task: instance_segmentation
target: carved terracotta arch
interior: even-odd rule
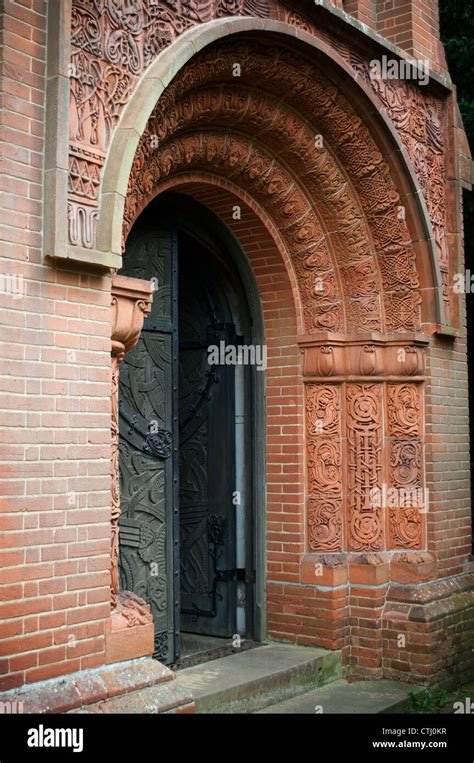
[[[287,47],[290,40],[301,39],[298,44],[304,53],[303,41],[311,57],[331,78],[348,102],[356,102],[365,122],[370,128],[386,163],[395,174],[401,205],[405,210],[416,252],[418,270],[423,279],[422,287],[426,298],[422,304],[423,323],[437,324],[445,322],[441,283],[440,265],[435,252],[433,232],[425,203],[407,154],[401,147],[405,139],[405,126],[400,120],[400,108],[394,112],[395,123],[391,122],[393,107],[404,100],[397,91],[395,105],[395,95],[381,90],[368,78],[367,67],[360,57],[347,57],[347,47],[327,34],[311,28],[311,33],[288,16],[288,23],[271,19],[234,18],[230,20],[216,20],[187,31],[185,36],[176,39],[170,49],[165,49],[151,62],[126,105],[120,104],[120,111],[124,110],[119,126],[111,135],[111,141],[99,190],[100,201],[97,240],[98,249],[107,252],[120,252],[120,241],[117,226],[126,192],[126,185],[132,160],[133,149],[158,98],[181,65],[177,63],[192,58],[192,50],[205,50],[209,42],[228,36],[228,40],[239,40],[238,34],[246,30],[261,29],[258,45],[268,39],[272,48],[278,37]],[[396,256],[403,269],[412,267],[410,261],[414,255],[409,251],[399,251]],[[436,103],[431,110],[426,130],[436,130]],[[418,144],[410,138],[407,147],[410,157],[419,155]],[[405,313],[409,308],[406,297],[395,300]],[[393,256],[386,269],[387,274],[395,273]],[[307,68],[302,68],[300,82],[305,80]],[[302,87],[296,87],[294,91],[295,98]],[[394,300],[387,301],[390,312]],[[306,61],[305,66],[312,66],[311,62]],[[269,31],[277,36],[270,38]],[[290,98],[294,95],[287,90]]]
[[[289,174],[270,157],[242,138],[228,138],[220,133],[206,131],[173,140],[161,152],[157,152],[149,162],[145,160],[143,172],[134,177],[132,190],[126,201],[126,229],[140,212],[159,191],[159,181],[185,172],[199,169],[218,176],[227,177],[242,191],[250,192],[257,205],[263,208],[280,235],[296,276],[305,318],[305,331],[310,332],[325,329],[339,331],[343,329],[342,298],[335,272],[320,224],[309,203]]]
[[[294,234],[289,244],[297,261],[298,246],[306,248],[305,272],[298,275],[307,310],[306,330],[310,332],[323,328],[402,331],[418,329],[420,323],[418,282],[410,233],[401,214],[400,199],[387,166],[369,133],[338,91],[313,65],[287,51],[249,42],[235,41],[204,52],[183,69],[159,101],[140,140],[130,180],[125,213],[125,234],[136,215],[157,191],[152,184],[171,172],[178,172],[181,158],[183,163],[200,161],[206,165],[208,148],[195,152],[199,134],[189,135],[192,127],[220,127],[225,140],[235,130],[235,143],[215,152],[224,165],[220,171],[232,171],[233,154],[240,174],[243,160],[252,161],[247,143],[237,141],[252,136],[253,150],[260,150],[260,177],[272,177],[267,186],[277,204],[276,215],[284,198],[286,214],[278,220],[279,227]],[[236,88],[232,76],[232,61],[241,61],[242,75]],[[291,94],[292,106],[273,95],[282,89]],[[308,109],[319,116],[317,127],[310,125]],[[324,315],[322,323],[313,314],[314,301],[321,305],[316,311]],[[181,147],[166,144],[183,134]],[[311,241],[313,273],[309,266],[308,235]],[[320,129],[322,145],[315,143],[315,132]],[[250,173],[250,181],[262,185],[255,173]],[[279,182],[286,193],[274,193]],[[315,293],[315,277],[322,292]],[[383,305],[379,295],[386,293]]]

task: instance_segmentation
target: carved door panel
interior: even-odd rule
[[[235,634],[236,583],[235,556],[235,507],[233,503],[233,492],[235,488],[234,367],[230,365],[209,365],[208,348],[221,342],[236,344],[233,328],[226,320],[226,313],[218,292],[218,277],[204,249],[196,243],[180,239],[179,324],[179,425],[180,455],[180,590],[182,631],[225,637]]]
[[[155,626],[155,657],[166,663],[173,662],[178,655],[177,635],[179,611],[177,597],[178,512],[177,505],[177,424],[176,403],[177,381],[177,297],[176,293],[177,239],[173,231],[154,226],[129,235],[121,274],[145,279],[158,278],[158,288],[155,293],[151,312],[145,322],[138,345],[125,356],[120,368],[119,403],[120,433],[120,486],[121,506],[119,563],[122,589],[129,590],[144,598],[150,604]]]

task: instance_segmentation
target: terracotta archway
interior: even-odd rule
[[[232,36],[203,50],[184,66],[159,98],[137,143],[125,201],[123,239],[141,210],[161,191],[187,179],[214,185],[221,183],[238,198],[249,198],[252,209],[275,235],[293,290],[300,345],[303,349],[306,398],[307,523],[304,547],[310,551],[382,551],[387,548],[422,549],[425,541],[422,506],[405,515],[392,511],[386,527],[381,507],[370,505],[367,491],[382,484],[395,485],[403,463],[407,482],[421,487],[424,479],[422,394],[424,337],[417,333],[441,303],[425,299],[428,292],[440,295],[426,268],[417,271],[419,255],[426,261],[428,243],[420,242],[420,218],[415,201],[405,190],[412,179],[408,172],[400,190],[401,170],[379,128],[374,135],[354,109],[357,97],[346,98],[347,83],[341,73],[321,73],[321,48],[316,61],[308,60],[302,47],[290,49],[282,37],[252,39]],[[369,467],[360,462],[360,437],[364,441],[373,462]],[[408,421],[406,448],[396,441]],[[343,467],[343,442],[347,442],[348,467]],[[382,455],[384,437],[388,447]]]
[[[156,196],[170,189],[188,193],[210,207],[236,235],[256,275],[270,250],[273,264],[265,274],[287,290],[279,294],[256,277],[262,298],[265,336],[270,348],[267,376],[273,393],[266,405],[266,473],[268,633],[277,637],[336,648],[347,645],[344,608],[334,617],[326,599],[347,564],[363,565],[371,585],[373,564],[386,564],[386,554],[423,559],[427,541],[423,498],[407,512],[399,506],[387,507],[373,500],[373,491],[411,489],[424,496],[424,349],[428,342],[421,329],[445,321],[441,279],[425,205],[399,139],[388,118],[377,109],[373,93],[354,78],[343,60],[329,62],[324,44],[310,37],[312,55],[292,27],[287,37],[280,22],[263,22],[273,34],[243,34],[256,20],[232,21],[233,33],[206,45],[183,65],[167,85],[144,76],[140,110],[132,97],[111,145],[104,173],[98,232],[99,248],[121,251],[135,219]],[[321,618],[313,614],[303,631],[292,624],[292,611],[305,612],[304,597],[317,590],[323,601]],[[232,214],[237,205],[245,220],[251,215],[268,240],[264,250],[245,241],[245,231]],[[274,319],[277,301],[282,304],[281,318]],[[295,595],[290,586],[310,586]]]
[[[158,100],[175,75],[193,56],[211,43],[224,38],[237,39],[239,34],[257,31],[270,41],[275,33],[281,40],[304,46],[317,62],[315,68],[331,73],[331,79],[345,96],[341,99],[358,103],[365,130],[370,130],[375,139],[373,147],[380,152],[395,182],[395,192],[400,194],[397,214],[406,219],[409,226],[424,295],[422,320],[424,324],[437,325],[445,323],[441,275],[434,244],[435,239],[425,201],[412,166],[398,134],[385,110],[381,108],[373,91],[339,53],[305,30],[274,19],[234,18],[215,20],[190,29],[159,54],[141,78],[123,112],[119,127],[114,131],[108,152],[100,188],[99,216],[97,230],[97,246],[100,251],[119,253],[121,249],[119,230],[130,172],[137,146]],[[301,83],[306,75],[305,69],[297,75]]]

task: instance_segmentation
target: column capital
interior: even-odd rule
[[[424,350],[430,340],[426,335],[419,333],[393,334],[387,335],[369,332],[365,334],[339,334],[326,332],[299,337],[298,342],[303,354],[303,374],[305,381],[343,381],[348,378],[352,380],[371,381],[375,379],[401,381],[408,376],[411,381],[423,381],[425,368],[424,357]]]
[[[143,325],[144,320],[150,312],[153,298],[153,287],[149,281],[115,274],[112,279],[112,317],[111,352],[119,361],[123,360],[124,355],[137,344]]]

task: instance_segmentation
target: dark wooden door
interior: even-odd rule
[[[147,317],[137,346],[127,354],[120,367],[119,402],[120,434],[120,487],[121,505],[119,562],[122,589],[129,590],[144,598],[150,604],[155,628],[155,657],[166,663],[174,662],[179,653],[178,632],[179,626],[178,549],[178,531],[177,392],[177,236],[172,230],[151,224],[131,233],[128,240],[121,274],[149,280],[156,277],[159,286],[154,296],[151,314]]]
[[[235,331],[229,320],[230,314],[224,299],[217,266],[204,247],[191,238],[181,236],[179,251],[179,365],[180,563],[181,631],[225,637],[233,636],[236,627],[235,510],[232,497],[235,486],[235,442],[234,365],[209,365],[208,350],[211,345],[235,344]]]

